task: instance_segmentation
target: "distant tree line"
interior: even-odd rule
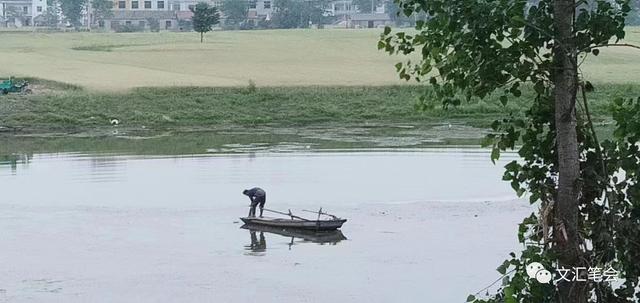
[[[254,29],[259,28],[270,29],[321,27],[334,21],[331,17],[325,14],[330,4],[331,0],[274,0],[272,4],[273,12],[270,18],[253,20],[248,18],[249,1],[243,0],[224,0],[219,10],[224,17],[224,28],[229,29]],[[47,0],[47,9],[43,16],[45,26],[55,27],[61,24],[76,27],[82,27],[83,11],[89,7],[90,1],[92,12],[92,25],[112,17],[113,1],[107,0]],[[407,16],[403,14],[395,1],[377,0],[353,0],[353,4],[357,6],[360,13],[370,13],[374,11],[374,7],[384,5],[386,14],[399,26],[414,26],[416,21],[426,18],[425,14]],[[630,5],[632,9],[627,18],[627,25],[640,25],[640,0],[631,0]],[[10,11],[6,14],[13,17],[20,17],[20,11]],[[192,30],[193,26],[190,22],[181,26]],[[531,6],[537,4],[540,0],[528,0]],[[595,0],[587,0],[584,5],[589,5]]]
[[[330,0],[275,0],[272,4],[273,14],[267,19],[252,20],[248,19],[249,1],[225,0],[222,4],[221,10],[225,17],[224,26],[229,29],[281,28],[307,28],[313,26],[317,26],[321,27],[331,20],[324,14],[330,3]]]
[[[83,12],[89,8],[89,4],[91,5],[92,17],[92,25],[109,18],[113,15],[112,9],[113,7],[113,2],[109,0],[47,0],[47,8],[43,14],[44,26],[57,27],[62,24],[78,28],[82,26],[82,22]]]

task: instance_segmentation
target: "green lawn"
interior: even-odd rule
[[[246,86],[251,79],[258,86],[374,86],[403,84],[398,79],[393,65],[403,58],[389,56],[375,48],[381,29],[365,30],[319,30],[220,31],[207,33],[204,44],[200,44],[197,33],[54,33],[0,32],[0,76],[14,75],[28,77],[35,77],[78,85],[91,90],[111,91],[137,87],[198,86]],[[637,82],[640,78],[639,50],[617,47],[602,50],[600,57],[590,57],[581,69],[591,82],[622,83]],[[640,28],[628,28],[628,42],[640,43]]]
[[[146,86],[246,86],[250,80],[261,86],[356,85],[379,85],[400,84],[393,65],[399,60],[377,51],[376,44],[379,30],[282,30],[278,31],[219,31],[206,34],[205,43],[201,44],[197,33],[129,33],[125,34],[107,33],[0,33],[0,75],[12,75],[41,78],[79,85],[88,89],[109,91]]]

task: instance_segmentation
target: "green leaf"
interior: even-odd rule
[[[588,81],[586,81],[584,85],[585,91],[588,92],[592,92],[594,91],[594,87],[592,83]]]
[[[502,95],[501,97],[500,95],[500,101],[503,106],[506,106],[508,102],[508,97],[506,95]]]
[[[600,49],[592,49],[592,53],[594,56],[598,56],[600,51],[598,50]]]
[[[387,25],[384,29],[384,30],[383,34],[385,35],[389,35],[391,31],[391,28],[388,26]]]
[[[500,149],[497,147],[493,147],[491,154],[491,160],[495,165],[495,161],[499,160],[500,156]]]
[[[469,295],[466,300],[466,302],[472,302],[476,300],[476,297],[473,295]]]
[[[537,94],[543,94],[544,92],[545,87],[544,86],[544,82],[542,81],[536,81],[535,86],[534,84],[534,89]]]
[[[614,104],[618,106],[622,106],[624,102],[624,99],[619,97],[617,98],[615,98],[613,102],[614,102]]]
[[[505,276],[502,280],[502,286],[505,286],[509,284],[510,280],[509,276]]]
[[[504,297],[505,295],[504,302],[507,303],[517,303],[516,299],[513,297],[514,293],[514,291],[512,287],[510,286],[506,287],[505,287],[503,291],[504,291]]]
[[[514,15],[516,16],[512,16],[511,19],[514,23],[517,23],[521,24],[525,22],[525,21],[523,17],[519,15]]]
[[[497,269],[497,270],[500,274],[505,275],[508,267],[509,267],[510,263],[508,260],[505,260]]]
[[[510,287],[505,287],[503,291],[506,298],[507,297],[512,297],[513,295],[513,289]]]

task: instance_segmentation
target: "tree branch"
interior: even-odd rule
[[[503,280],[503,278],[507,276],[516,271],[516,269],[512,269],[493,282],[489,285],[475,293],[474,296],[476,296],[487,290],[494,285],[499,282]]]
[[[591,47],[587,48],[588,52],[589,51],[596,48],[607,47],[628,47],[640,50],[640,46],[635,45],[627,43],[615,43],[611,44],[604,44],[598,45]]]

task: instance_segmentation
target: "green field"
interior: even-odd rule
[[[393,65],[403,58],[389,56],[375,48],[379,30],[282,30],[278,31],[220,31],[207,34],[205,44],[200,44],[196,33],[56,33],[0,32],[0,76],[32,77],[33,94],[0,96],[0,131],[22,132],[87,131],[108,127],[110,118],[120,118],[123,127],[134,129],[181,130],[224,128],[243,126],[291,127],[327,124],[340,127],[370,124],[386,125],[407,123],[417,125],[451,122],[486,127],[495,119],[510,114],[520,115],[534,97],[532,91],[526,88],[523,96],[505,107],[494,97],[445,110],[435,101],[432,108],[422,113],[414,109],[415,100],[429,88],[398,80]],[[609,121],[608,105],[616,97],[635,97],[639,96],[640,51],[621,47],[601,50],[600,56],[588,58],[580,70],[596,85],[596,92],[590,95],[592,110],[599,121]],[[640,28],[629,28],[627,42],[640,43]]]
[[[196,33],[130,33],[126,34],[106,33],[0,33],[0,75],[14,75],[40,78],[75,84],[93,90],[117,90],[136,87],[161,86],[246,86],[250,80],[261,86],[350,85],[384,85],[401,83],[396,76],[394,66],[397,60],[376,50],[376,41],[380,30],[349,31],[345,30],[282,30],[278,31],[221,31],[208,33],[202,45]]]
[[[78,85],[91,90],[111,91],[137,87],[198,86],[246,86],[251,79],[258,86],[371,86],[400,84],[393,65],[402,59],[377,50],[376,45],[381,29],[357,30],[334,29],[325,30],[216,31],[206,34],[205,43],[201,44],[197,33],[58,33],[0,32],[0,75],[5,76],[11,75],[40,78]],[[601,50],[601,56],[589,58],[582,69],[587,78],[594,82],[621,83],[636,82],[640,76],[639,50],[618,47]],[[640,43],[640,28],[627,28],[628,42]]]

